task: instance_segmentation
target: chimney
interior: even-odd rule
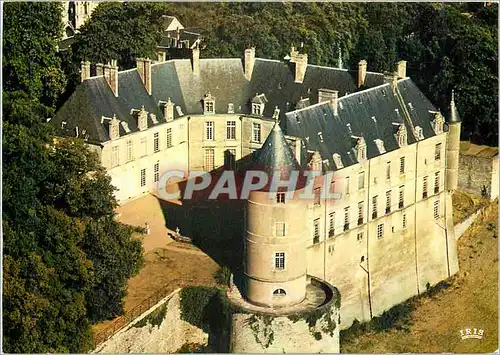
[[[361,60],[358,64],[358,88],[364,85],[365,83],[367,68],[367,64],[366,60]]]
[[[393,91],[394,95],[397,95],[397,89],[398,73],[396,72],[394,72],[392,78],[391,84]]]
[[[403,60],[402,60],[397,63],[397,74],[398,78],[405,78],[406,76],[406,64],[407,62]]]
[[[136,60],[137,69],[143,83],[149,95],[153,94],[152,93],[151,76],[151,61],[149,58],[143,59],[144,58],[140,58]]]
[[[104,75],[104,65],[101,63],[97,63],[96,66],[96,76],[100,76]]]
[[[90,78],[90,62],[88,61],[82,61],[81,64],[81,82],[85,81],[86,79]]]
[[[333,110],[334,115],[337,116],[338,114],[338,91],[334,90],[324,89],[319,89],[318,92],[318,103],[329,101],[331,103]]]
[[[302,83],[304,79],[307,67],[308,59],[308,58],[307,54],[296,54],[295,57],[295,82],[298,83]]]
[[[200,49],[197,47],[196,47],[192,49],[192,66],[193,74],[195,75],[199,75],[200,73]]]
[[[113,93],[117,98],[118,96],[118,68],[116,60],[111,60],[111,63],[104,66],[104,76]]]
[[[255,62],[255,49],[253,46],[252,48],[246,49],[244,53],[244,72],[245,78],[250,82],[253,70],[253,69]]]

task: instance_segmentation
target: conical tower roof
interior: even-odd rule
[[[289,173],[294,170],[299,171],[300,167],[292,151],[287,142],[278,122],[276,122],[272,130],[263,145],[256,154],[254,161],[254,168],[267,173],[269,177],[270,182],[272,177],[278,170],[282,176],[289,176]]]
[[[449,123],[456,123],[461,122],[461,119],[455,104],[454,97],[454,91],[452,91],[452,93],[450,105],[450,112]]]

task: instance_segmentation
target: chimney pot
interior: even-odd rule
[[[244,73],[245,77],[249,82],[251,79],[253,70],[255,62],[255,49],[253,46],[252,48],[246,49],[244,53]]]
[[[406,64],[407,62],[403,60],[402,60],[397,63],[397,74],[398,78],[405,78],[406,76]]]
[[[89,78],[90,78],[90,62],[88,61],[82,61],[81,64],[81,83]]]
[[[143,59],[144,58],[139,58],[137,59],[136,60],[136,64],[138,72],[145,87],[149,95],[153,94],[152,93],[151,76],[151,61],[149,58]]]
[[[192,64],[193,74],[195,75],[199,75],[200,73],[200,49],[197,47],[196,47],[192,49]]]
[[[364,85],[365,85],[366,76],[367,70],[367,64],[366,60],[361,60],[358,64],[358,88]]]

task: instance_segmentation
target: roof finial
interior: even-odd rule
[[[276,123],[278,122],[280,110],[279,110],[278,106],[275,106],[274,112],[273,115],[274,120],[275,118]]]
[[[452,89],[451,98],[451,104],[455,105],[454,104],[454,89]]]

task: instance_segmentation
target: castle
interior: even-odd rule
[[[137,68],[120,72],[115,62],[95,65],[96,75],[92,77],[90,63],[82,62],[82,82],[52,120],[62,135],[83,138],[99,156],[117,188],[116,197],[122,203],[147,193],[155,193],[162,174],[168,170],[197,171],[232,170],[249,157],[267,170],[300,169],[319,172],[312,186],[314,198],[306,203],[297,200],[290,195],[276,189],[276,198],[268,199],[269,191],[253,191],[245,203],[243,227],[239,236],[243,241],[243,278],[242,297],[233,300],[256,314],[289,314],[318,290],[324,290],[323,301],[310,307],[321,307],[339,291],[342,297],[339,322],[346,328],[355,320],[365,321],[456,273],[458,264],[452,216],[451,195],[456,188],[459,153],[460,119],[452,96],[447,121],[406,75],[406,61],[399,61],[392,76],[367,71],[367,62],[363,60],[355,71],[308,64],[308,56],[293,48],[284,61],[256,58],[254,48],[244,50],[243,59],[200,59],[200,49],[192,48],[192,58],[153,63],[148,59],[137,59]],[[321,192],[325,184],[342,195],[340,199],[326,199]],[[338,351],[338,334],[331,333],[332,341],[317,351]],[[263,351],[250,345],[246,346],[235,344],[234,351]],[[309,350],[297,344],[286,351]]]

